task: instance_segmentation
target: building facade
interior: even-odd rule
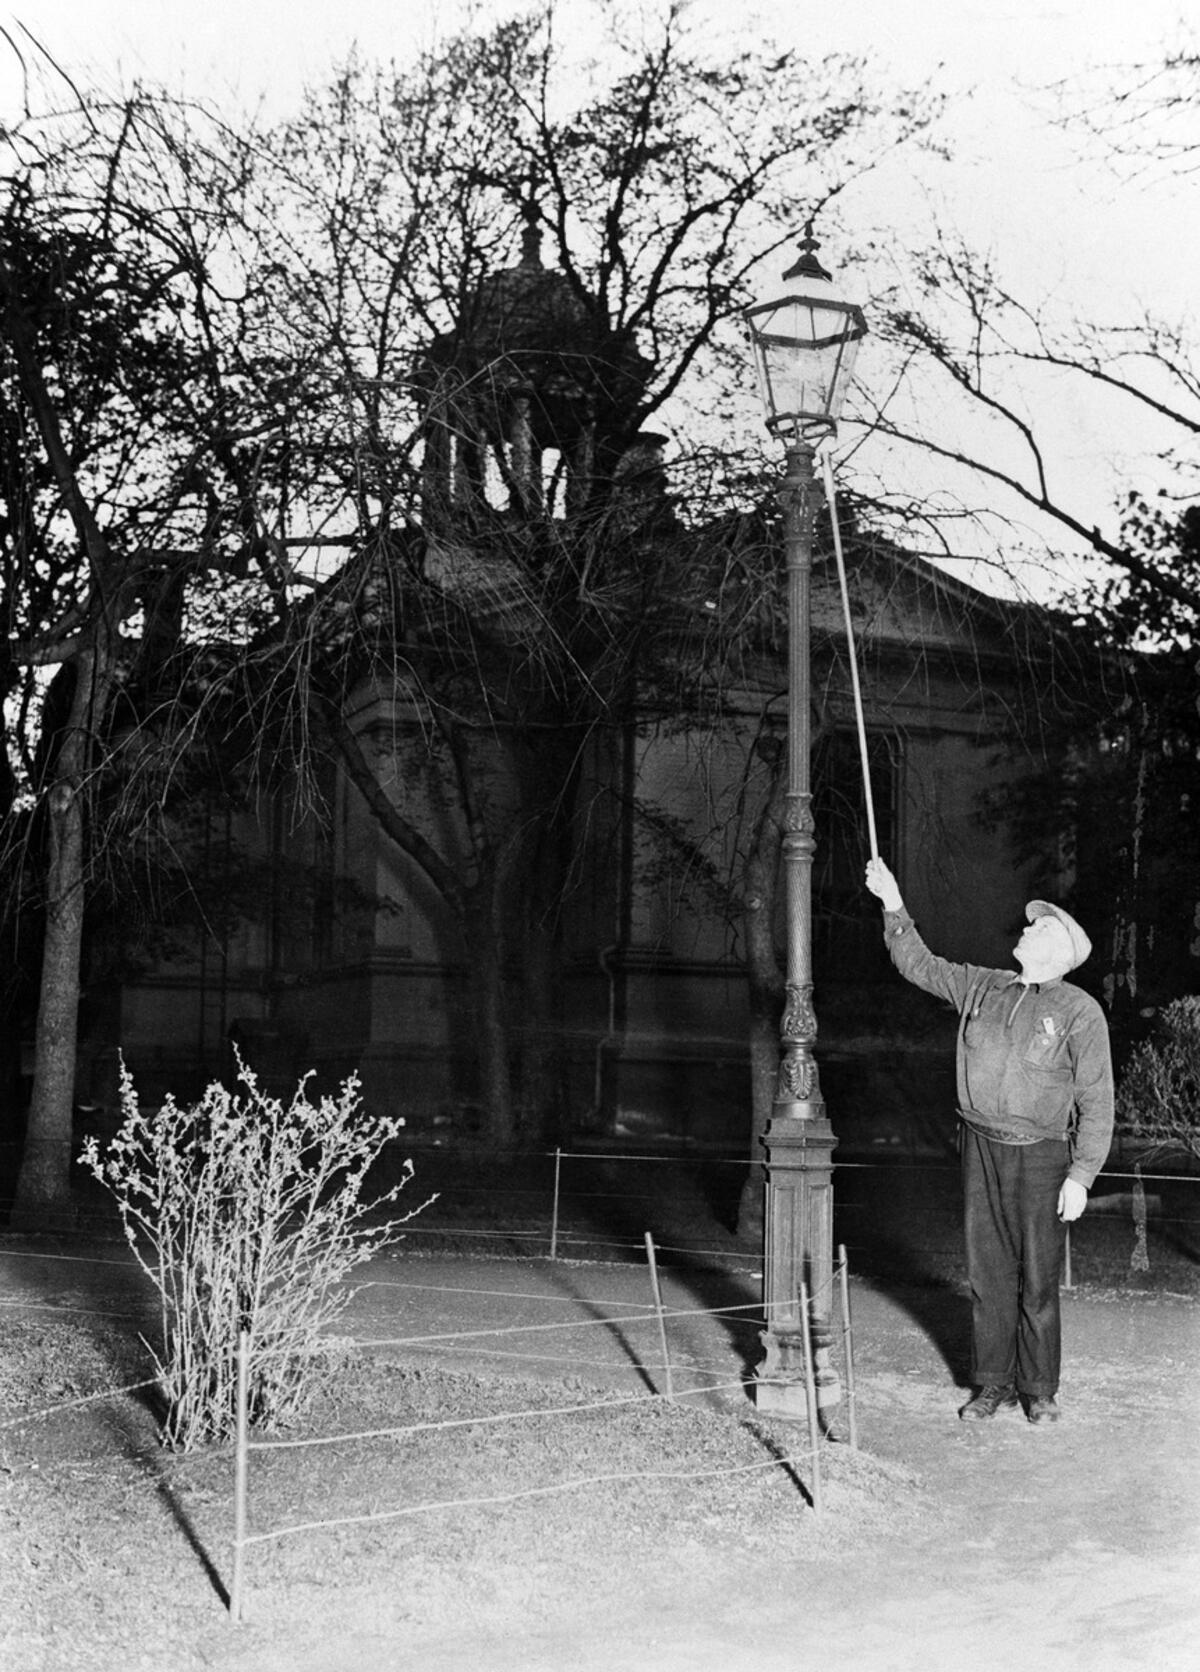
[[[501,973],[514,1039],[549,1027],[555,1067],[553,1132],[558,1138],[736,1150],[749,1118],[746,878],[761,813],[778,767],[786,670],[782,654],[761,654],[743,669],[743,682],[707,712],[664,712],[657,692],[631,698],[619,723],[591,728],[575,780],[567,864],[553,937],[555,1005],[545,1017],[530,1015],[517,968]],[[300,816],[284,797],[258,800],[213,825],[206,861],[219,869],[237,854],[267,880],[258,908],[195,950],[119,984],[85,1053],[88,1101],[109,1101],[118,1046],[147,1097],[194,1094],[209,1078],[230,1073],[233,1046],[280,1090],[311,1069],[322,1085],[357,1072],[370,1103],[406,1117],[415,1135],[479,1142],[489,1133],[472,963],[479,951],[420,865],[389,837],[350,775],[331,759],[321,806]],[[1004,825],[983,814],[1021,774],[1020,735],[1035,755],[1034,725],[1055,643],[1027,615],[954,582],[913,555],[878,547],[860,554],[850,570],[879,840],[929,941],[948,956],[1006,964],[1029,890]],[[951,1025],[894,979],[882,948],[877,907],[862,887],[867,832],[844,627],[832,567],[819,561],[814,578],[814,964],[819,1060],[834,1125],[855,1145],[938,1147],[952,1130]],[[473,868],[471,841],[418,689],[374,678],[353,693],[353,727],[381,790],[466,877]],[[500,725],[474,738],[477,780],[495,826],[520,816],[521,794]]]
[[[369,1102],[410,1122],[415,1134],[458,1141],[563,1139],[738,1149],[749,1126],[746,888],[779,765],[787,670],[779,629],[782,568],[778,526],[684,528],[667,497],[659,444],[636,420],[648,366],[561,275],[544,270],[531,224],[517,267],[485,280],[459,328],[433,340],[417,372],[426,414],[419,519],[402,562],[377,578],[368,569],[396,555],[351,556],[346,567],[401,598],[357,675],[343,674],[342,736],[299,806],[280,788],[212,814],[201,861],[214,875],[250,867],[263,885],[236,920],[202,932],[195,948],[110,986],[84,1048],[82,1097],[111,1105],[118,1049],[147,1097],[190,1095],[232,1067],[234,1048],[280,1090],[311,1070],[323,1084],[356,1072]],[[862,1145],[939,1145],[950,1128],[949,1031],[891,977],[861,873],[868,853],[848,659],[860,655],[879,838],[930,941],[949,956],[1004,963],[1020,925],[1026,878],[1003,824],[980,815],[1038,752],[1037,727],[1061,641],[1042,616],[989,598],[894,545],[848,541],[855,650],[850,649],[831,557],[818,549],[813,579],[814,948],[819,1059],[835,1124]],[[740,620],[735,659],[707,628],[708,617]],[[510,1078],[529,1107],[493,1115]],[[735,573],[745,597],[729,607]]]

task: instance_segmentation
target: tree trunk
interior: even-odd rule
[[[564,1050],[564,980],[562,919],[570,876],[572,835],[579,776],[579,748],[575,732],[567,732],[559,742],[540,740],[527,754],[523,779],[525,803],[530,808],[530,826],[522,862],[521,1047],[517,1095],[524,1132],[533,1143],[549,1143],[561,1138],[567,1089]]]
[[[45,798],[48,832],[46,919],[35,1042],[35,1068],[29,1117],[13,1212],[13,1226],[36,1228],[71,1215],[72,1132],[85,897],[84,886],[85,854],[84,799],[92,717],[102,700],[105,682],[98,651],[90,649],[79,654],[70,712],[58,749],[53,778]]]
[[[32,1099],[12,1223],[43,1223],[47,1214],[69,1211],[72,1128],[84,911],[85,830],[83,801],[90,765],[90,742],[107,701],[110,680],[109,611],[120,611],[114,559],[91,502],[83,490],[71,451],[64,439],[59,411],[48,389],[36,334],[22,288],[7,261],[0,261],[0,294],[7,342],[16,357],[22,388],[33,413],[65,507],[87,557],[94,626],[89,639],[74,654],[75,683],[69,713],[55,757],[52,780],[45,797],[48,828],[46,921],[35,1045],[36,1056]]]
[[[473,901],[467,913],[467,956],[473,960],[471,986],[475,999],[479,1031],[477,1052],[480,1104],[487,1122],[485,1137],[488,1144],[499,1149],[511,1149],[517,1137],[512,1086],[511,1055],[505,989],[503,939],[493,908],[497,890],[490,879],[482,879],[478,886],[483,901]]]
[[[505,994],[503,914],[500,904],[505,890],[507,843],[498,856],[489,846],[480,821],[474,833],[479,879],[470,887],[390,799],[361,742],[341,711],[330,706],[321,711],[331,729],[341,762],[379,826],[424,873],[457,919],[470,965],[469,984],[473,1013],[470,1035],[463,1043],[475,1058],[478,1102],[486,1120],[485,1141],[498,1148],[511,1148],[516,1137],[509,1034]]]
[[[561,1012],[562,970],[558,939],[552,924],[544,921],[529,924],[525,951],[524,1006],[524,1029],[519,1096],[525,1129],[531,1141],[544,1144],[562,1136],[562,1016]]]

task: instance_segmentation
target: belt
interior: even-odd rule
[[[1003,1144],[1024,1146],[1051,1139],[1051,1135],[1031,1135],[1026,1132],[1019,1133],[1005,1127],[982,1124],[960,1109],[958,1115],[965,1125],[979,1135]]]

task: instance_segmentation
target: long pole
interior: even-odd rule
[[[856,720],[871,860],[878,860],[879,852],[864,715],[852,616],[830,455],[826,452],[821,456],[826,500],[831,521],[846,637],[847,652]]]

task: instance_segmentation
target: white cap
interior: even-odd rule
[[[1026,904],[1026,916],[1029,923],[1042,916],[1053,916],[1064,926],[1069,937],[1073,956],[1069,969],[1075,969],[1088,958],[1092,950],[1092,944],[1087,934],[1071,915],[1060,907],[1044,900],[1032,900]]]

